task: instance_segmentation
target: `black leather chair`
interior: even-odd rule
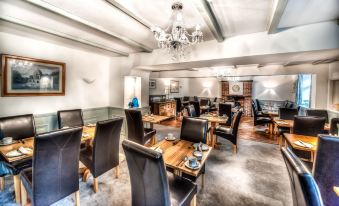
[[[292,128],[292,133],[297,134],[309,136],[318,136],[318,134],[322,134],[325,124],[325,119],[324,117],[320,117],[302,116],[295,116],[294,121],[293,130]]]
[[[292,189],[293,205],[296,206],[323,206],[323,201],[317,184],[312,176],[307,169],[300,160],[293,152],[286,148],[282,148],[281,151],[286,164],[286,165],[290,179],[291,191]]]
[[[181,101],[181,98],[174,98],[176,101],[176,112],[177,114],[181,114],[181,113],[184,108]]]
[[[187,107],[186,105],[187,112],[189,117],[197,117],[196,111],[194,105],[188,105]]]
[[[228,140],[233,144],[233,153],[236,154],[237,150],[237,138],[238,130],[242,114],[243,113],[242,110],[240,110],[234,114],[233,118],[233,122],[231,127],[225,127],[221,126],[217,127],[214,133],[218,138],[219,136]]]
[[[326,121],[326,123],[329,123],[328,113],[327,110],[315,109],[307,109],[306,112],[306,116],[324,117]]]
[[[85,170],[83,178],[86,182],[89,170],[93,177],[93,187],[95,192],[99,191],[98,190],[98,182],[97,178],[101,175],[115,167],[116,177],[120,176],[119,175],[119,149],[121,128],[123,122],[123,118],[118,118],[114,119],[106,120],[97,122],[96,126],[95,137],[93,141],[93,147],[88,147],[87,149],[80,152],[80,161],[89,169]]]
[[[180,139],[185,140],[192,142],[199,143],[199,142],[206,143],[208,143],[207,142],[208,120],[196,118],[184,117],[182,121],[181,131],[180,135]]]
[[[163,158],[161,154],[153,150],[124,139],[122,146],[125,153],[130,175],[132,196],[132,206],[153,206],[190,205],[190,203],[196,201],[197,185],[188,179],[172,175],[168,176],[166,170]]]
[[[262,110],[262,109],[259,99],[255,99],[255,103],[257,108],[257,111],[261,112]]]
[[[28,114],[24,115],[4,117],[0,118],[0,135],[1,139],[5,137],[13,137],[14,140],[19,140],[24,139],[30,137],[34,137],[36,133],[34,119],[33,114]],[[19,177],[18,175],[22,169],[28,168],[32,166],[32,161],[30,157],[21,161],[16,161],[12,163],[8,163],[0,154],[0,176],[3,186],[5,181],[4,176],[9,175],[13,175],[14,182],[17,182],[19,185]],[[16,199],[20,198],[20,194],[16,194]]]
[[[268,117],[261,116],[258,112],[258,110],[257,110],[254,102],[252,100],[252,106],[254,121],[254,126],[261,125],[269,124],[272,123],[272,119]]]
[[[203,114],[207,112],[210,112],[210,100],[205,98],[204,99],[200,99],[199,103],[201,107],[202,106],[206,106],[206,108],[202,109],[201,108],[201,113],[203,113]]]
[[[73,110],[62,110],[57,112],[57,113],[59,128],[60,129],[64,127],[73,127],[84,126],[82,111],[81,109],[75,109]]]
[[[226,115],[228,118],[226,122],[224,123],[226,124],[222,124],[220,125],[231,126],[232,118],[232,106],[231,104],[223,103],[219,103],[219,112],[218,110],[219,116],[221,116]]]
[[[196,96],[194,96],[193,99],[193,101],[199,101],[199,98]]]
[[[183,98],[183,102],[184,100],[185,102],[190,100],[190,97],[188,96],[184,96]]]
[[[325,123],[325,118],[321,117],[300,116],[295,116],[294,120],[294,124],[292,129],[292,133],[295,134],[310,136],[314,136],[316,137],[323,132]],[[309,152],[295,149],[291,149],[296,155],[302,159],[307,161],[311,161],[311,153]]]
[[[339,123],[339,118],[333,118],[331,119],[330,128],[330,134],[334,135],[338,135],[339,127],[338,129],[339,125],[338,127]]]
[[[326,135],[320,135],[318,140],[318,144],[315,162],[313,168],[313,175],[316,181],[323,199],[325,205],[339,205],[339,197],[337,197],[333,190],[334,185],[335,186],[339,187],[339,138],[337,137]]]
[[[22,197],[29,197],[33,205],[49,205],[75,192],[77,206],[80,202],[79,189],[79,178],[78,174],[79,164],[79,156],[80,144],[82,133],[82,127],[76,127],[74,128],[66,129],[37,135],[34,142],[33,167],[25,169],[20,173]],[[22,198],[22,205],[25,205],[27,200]]]
[[[298,115],[298,109],[294,108],[285,108],[281,107],[280,109],[279,107],[279,119],[286,120],[294,120],[294,117]],[[278,131],[281,136],[284,133],[290,133],[290,128],[286,127],[278,127]]]
[[[128,139],[135,142],[143,145],[144,144],[152,137],[156,135],[156,130],[151,128],[144,128],[143,124],[141,111],[132,109],[126,109],[125,112],[127,122],[128,132]]]
[[[193,105],[195,110],[196,116],[193,117],[200,117],[201,112],[200,114],[201,109],[200,111],[200,105],[199,101],[190,101],[190,105]]]

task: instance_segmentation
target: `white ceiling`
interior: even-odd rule
[[[125,13],[104,0],[0,0],[0,17],[5,16],[49,31],[64,34],[78,40],[85,41],[110,49],[120,51],[127,54],[149,50],[156,49],[157,45],[149,28],[129,16]],[[275,10],[275,0],[206,0],[211,7],[222,30],[222,36],[226,38],[232,36],[267,31],[270,21]],[[332,20],[339,18],[339,0],[289,0],[285,10],[278,25],[278,28],[290,27]],[[175,1],[165,0],[109,0],[115,1],[124,7],[130,12],[147,23],[147,25],[158,25],[165,29],[168,25],[171,14],[171,4]],[[212,33],[211,28],[201,10],[202,0],[182,0],[184,5],[183,14],[185,22],[188,27],[192,27],[198,24],[202,27],[205,42],[215,38]],[[49,10],[36,5],[37,3],[45,5],[62,13],[67,14],[66,17]],[[80,19],[81,24],[73,19]]]

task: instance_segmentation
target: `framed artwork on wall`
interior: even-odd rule
[[[2,76],[2,96],[65,96],[65,70],[66,68],[65,63],[51,61],[18,56],[2,54],[1,56]]]
[[[152,89],[156,89],[156,80],[154,79],[150,79],[149,82],[149,88]]]
[[[232,95],[243,95],[243,82],[229,82],[229,94]]]
[[[173,93],[179,93],[179,81],[171,80],[170,83],[170,92]]]

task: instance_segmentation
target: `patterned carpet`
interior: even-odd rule
[[[222,150],[213,150],[206,164],[205,188],[200,188],[200,178],[197,182],[199,186],[197,198],[197,205],[205,206],[216,205],[234,206],[257,205],[277,206],[281,205],[292,205],[292,200],[291,193],[287,171],[278,147],[275,145],[241,139],[239,140],[238,151],[238,155],[233,155],[231,146],[227,141],[220,138],[220,141],[225,145]],[[131,205],[130,181],[126,161],[121,162],[121,174],[119,179],[115,179],[113,170],[99,177],[99,193],[94,193],[92,189],[92,177],[85,183],[80,180],[80,189],[81,205],[113,205],[118,206]],[[0,205],[14,205],[14,196],[12,178],[6,177],[6,190],[0,193]],[[180,128],[156,125],[158,139],[162,139],[170,132],[179,137]],[[70,196],[54,204],[55,206],[68,205],[74,205],[74,196]]]

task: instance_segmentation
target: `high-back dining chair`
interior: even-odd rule
[[[63,128],[64,127],[73,127],[84,126],[82,111],[81,109],[74,109],[72,110],[62,110],[57,112],[58,121],[59,129]]]
[[[132,206],[156,206],[160,205],[164,206],[179,205],[189,205],[196,202],[197,185],[188,179],[173,175],[167,176],[165,165],[162,155],[156,151],[130,141],[124,140],[122,144],[126,157],[126,159],[130,175],[132,198]]]
[[[308,116],[323,117],[325,118],[327,124],[328,123],[329,123],[328,113],[327,110],[317,109],[307,109],[306,111],[306,115]]]
[[[294,120],[294,117],[298,115],[298,109],[296,108],[286,108],[280,107],[279,110],[279,119],[288,120]]]
[[[339,197],[334,193],[333,188],[335,186],[339,187],[339,138],[337,137],[326,135],[319,135],[318,144],[317,149],[316,156],[313,168],[313,175],[319,187],[320,192],[325,205],[339,205]]]
[[[282,148],[281,150],[287,169],[289,175],[293,201],[293,206],[324,206],[322,199],[319,189],[316,182],[308,170],[294,153],[287,148]]]
[[[323,132],[325,124],[325,118],[323,117],[303,116],[295,116],[294,119],[294,123],[292,133],[301,135],[312,136],[317,136]]]
[[[339,118],[333,118],[331,119],[330,128],[330,134],[335,135],[339,136],[338,135],[339,127]]]
[[[22,204],[25,205],[27,200],[27,193],[33,205],[39,206],[42,205],[49,205],[75,192],[77,206],[80,202],[79,191],[79,179],[78,175],[79,163],[79,156],[80,144],[82,133],[82,127],[74,127],[76,128],[65,129],[42,134],[36,135],[34,142],[33,167],[25,169],[20,173],[22,198]]]
[[[128,132],[128,139],[135,142],[143,145],[144,144],[154,135],[156,134],[156,130],[149,128],[144,128],[143,124],[141,111],[133,109],[126,109],[125,112],[127,122]]]
[[[24,139],[30,137],[34,137],[36,133],[34,118],[33,114],[27,114],[23,115],[4,117],[0,117],[0,139],[7,137],[11,137],[15,140],[19,140]],[[32,163],[31,157],[20,161],[16,161],[12,163],[8,163],[0,154],[0,169],[1,187],[4,187],[5,183],[5,179],[4,176],[9,175],[13,175],[13,179],[15,183],[19,184],[19,175],[20,171],[26,168],[31,167]],[[16,200],[18,201],[21,195],[16,193]]]
[[[36,132],[33,114],[28,114],[24,115],[14,116],[4,117],[0,118],[0,133],[1,133],[0,137],[13,137],[14,140],[18,140],[30,137],[34,137]]]
[[[204,119],[185,117],[184,117],[182,121],[181,133],[180,134],[180,139],[185,140],[192,142],[198,143],[201,142],[206,143],[207,139],[208,121]]]
[[[228,118],[226,122],[224,123],[226,126],[230,126],[231,125],[232,117],[232,105],[227,103],[219,103],[219,116],[221,116],[226,115]]]
[[[98,184],[97,177],[98,177],[113,168],[117,169],[116,170],[116,177],[120,176],[119,175],[119,148],[121,128],[123,122],[123,118],[117,118],[113,119],[97,122],[96,126],[95,137],[93,141],[93,148],[90,147],[80,152],[80,160],[90,171],[94,178],[94,184],[93,188],[96,193],[98,190]],[[87,178],[88,171],[85,170],[84,175],[84,180],[88,179]]]

